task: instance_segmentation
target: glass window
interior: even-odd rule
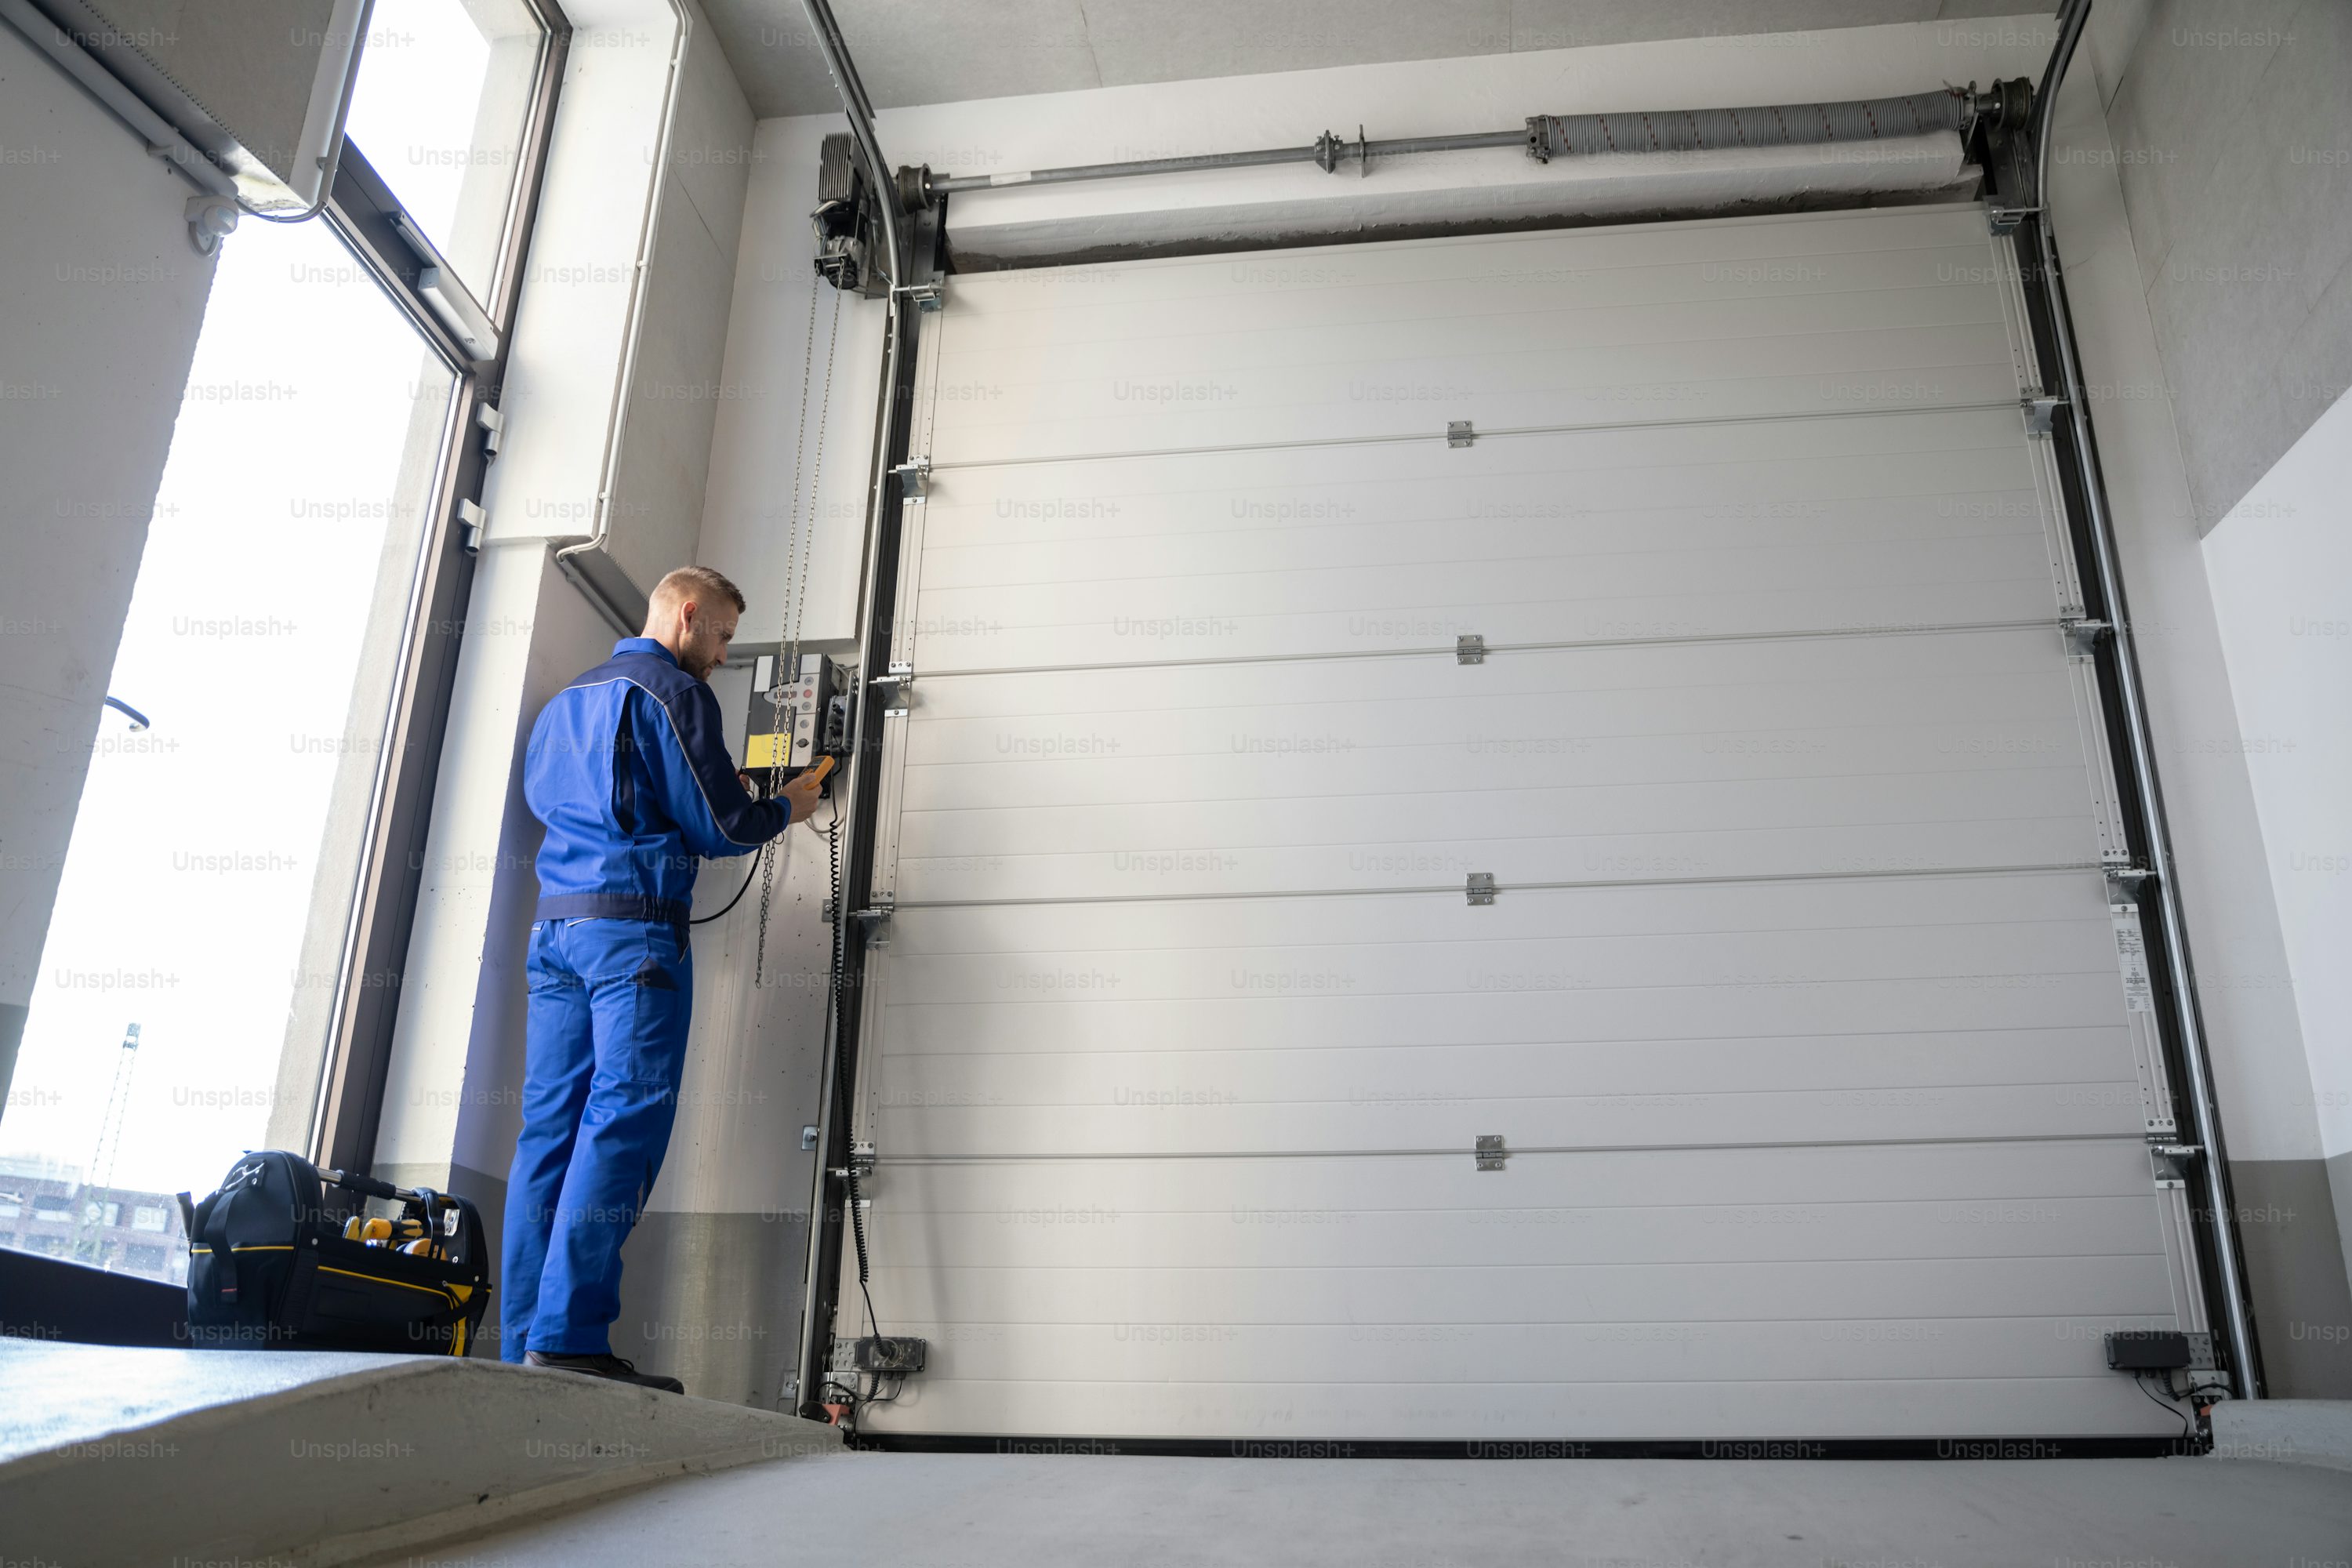
[[[241,226],[223,250],[108,690],[147,722],[109,710],[99,727],[0,1131],[0,1176],[34,1177],[33,1219],[73,1227],[0,1238],[107,1266],[177,1279],[184,1248],[135,1246],[131,1228],[179,1232],[176,1191],[208,1192],[245,1149],[306,1143],[335,1014],[332,1006],[436,489],[459,383],[326,223]]]
[[[374,11],[348,118],[348,135],[485,310],[490,307],[501,280],[495,275],[513,200],[529,108],[546,40],[540,20],[521,0],[406,0]]]

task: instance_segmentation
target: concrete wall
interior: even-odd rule
[[[215,266],[192,248],[183,210],[193,188],[147,153],[141,142],[5,25],[0,25],[0,1089],[10,1076],[154,501]]]
[[[2352,11],[2335,0],[2243,0],[2223,6],[2203,0],[2145,0],[2121,7],[2139,26],[2108,107],[2117,164],[2145,293],[2169,384],[2196,520],[2210,531],[2352,382]]]
[[[2352,361],[2352,16],[2340,5],[2262,0],[2220,7],[2180,0],[2124,0],[2095,9],[2091,57],[2111,136],[2104,145],[2068,145],[2059,156],[2096,161],[2116,182],[2156,359],[2104,389],[2103,432],[2127,401],[2168,414],[2183,461],[2182,487],[2143,494],[2146,531],[2173,548],[2216,527],[2346,390]],[[2344,1147],[2321,1136],[2333,1057],[2343,1052],[2340,1023],[2301,995],[2310,966],[2289,962],[2294,944],[2326,942],[2295,856],[2324,856],[2332,829],[2299,803],[2328,765],[2303,746],[2326,748],[2316,706],[2285,706],[2290,689],[2319,700],[2324,642],[2278,643],[2294,616],[2272,591],[2326,563],[2308,492],[2293,481],[2267,505],[2304,507],[2305,524],[2255,521],[2198,562],[2233,574],[2210,585],[2224,603],[2215,638],[2229,633],[2237,710],[2226,715],[2210,698],[2172,714],[2165,761],[2168,787],[2233,803],[2221,816],[2174,818],[2188,887],[2213,886],[2201,905],[2232,920],[2200,939],[2200,982],[2209,1020],[2235,1037],[2221,1065],[2223,1102],[2250,1270],[2265,1308],[2264,1352],[2284,1392],[2352,1394],[2342,1207],[2322,1159]],[[2177,595],[2159,615],[2136,595],[2135,616],[2183,655],[2170,661],[2184,681],[2211,681],[2208,608],[2182,553]],[[2240,797],[2261,797],[2263,842],[2245,839]],[[2303,576],[2299,613],[2324,616]],[[2290,1032],[2305,1036],[2309,1060],[2283,1048]],[[2191,843],[2189,831],[2220,832],[2228,837]]]

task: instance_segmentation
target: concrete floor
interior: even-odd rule
[[[1668,1568],[1767,1564],[1801,1568],[2327,1568],[2352,1563],[2352,1475],[2301,1466],[2200,1458],[1995,1462],[1819,1462],[1293,1460],[846,1453],[670,1483],[563,1517],[432,1552],[385,1559],[410,1568],[495,1563],[500,1568],[723,1568],[824,1563],[914,1568],[1129,1568],[1166,1563],[1220,1568]]]

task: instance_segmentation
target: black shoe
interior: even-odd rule
[[[686,1393],[682,1382],[669,1377],[638,1372],[631,1362],[609,1353],[585,1354],[567,1354],[528,1350],[525,1358],[526,1365],[565,1371],[679,1394]]]

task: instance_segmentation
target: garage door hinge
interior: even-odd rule
[[[1484,637],[1480,634],[1462,634],[1457,637],[1455,650],[1458,663],[1465,665],[1484,664],[1487,650]]]
[[[2021,408],[2024,415],[2029,434],[2047,437],[2052,433],[2055,412],[2065,402],[2063,398],[2049,395],[2031,395],[2021,398]]]
[[[459,542],[464,552],[469,555],[477,555],[480,552],[487,531],[487,514],[485,509],[474,500],[461,498],[457,501],[456,510],[460,533]]]
[[[1508,1153],[1504,1135],[1476,1135],[1475,1154],[1476,1169],[1481,1172],[1500,1171],[1505,1170]]]
[[[904,713],[912,704],[915,672],[911,663],[892,663],[885,675],[875,678],[873,683],[882,693],[886,713]]]
[[[895,909],[894,896],[888,894],[874,894],[870,907],[854,911],[851,918],[862,927],[866,933],[866,945],[870,948],[887,947],[889,923]]]
[[[2024,217],[2040,213],[2042,209],[2038,205],[2015,207],[1994,206],[1988,209],[1989,226],[1991,234],[2000,236],[2013,233]]]
[[[2094,652],[2099,640],[2113,630],[2111,624],[2102,620],[2084,618],[2073,618],[2060,623],[2071,654],[2088,654]]]
[[[505,419],[497,406],[486,401],[477,405],[475,414],[476,424],[484,431],[483,447],[486,457],[494,458],[499,453]]]
[[[1475,434],[1471,420],[1449,421],[1446,433],[1448,447],[1456,448],[1468,447],[1474,444]]]
[[[1465,889],[1467,903],[1472,906],[1492,905],[1496,900],[1496,886],[1494,875],[1486,872],[1474,872],[1467,875]]]
[[[2158,1190],[2185,1188],[2188,1167],[2202,1152],[2198,1145],[2171,1142],[2154,1142],[2150,1146],[2152,1175]]]
[[[914,458],[894,468],[891,472],[898,479],[903,501],[908,504],[923,504],[927,500],[930,465],[927,455]]]

